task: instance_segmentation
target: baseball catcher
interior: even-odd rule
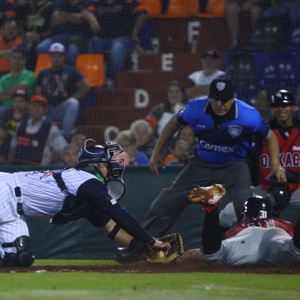
[[[124,193],[124,185],[122,177],[124,170],[124,163],[117,155],[122,152],[122,148],[114,142],[99,142],[89,139],[84,142],[79,152],[77,165],[73,168],[68,168],[60,171],[32,172],[1,173],[0,180],[0,266],[15,266],[30,267],[34,261],[34,252],[32,248],[25,216],[51,216],[52,224],[64,224],[84,217],[93,225],[97,227],[111,239],[139,253],[150,253],[153,261],[159,257],[164,256],[171,260],[175,256],[171,244],[175,242],[171,239],[156,239],[148,233],[132,215],[132,214],[119,204],[118,201]]]

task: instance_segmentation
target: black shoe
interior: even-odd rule
[[[125,247],[121,247],[117,249],[118,251],[119,252],[115,254],[115,257],[114,257],[117,262],[125,264],[130,264],[138,262],[138,258],[133,250],[130,249]]]

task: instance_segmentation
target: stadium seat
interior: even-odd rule
[[[290,48],[297,50],[299,50],[300,48],[300,19],[299,17],[293,29],[291,36]]]
[[[50,54],[41,54],[39,55],[38,55],[36,64],[35,68],[35,72],[36,76],[43,70],[51,67]]]
[[[284,88],[289,89],[294,87],[297,83],[298,76],[297,75],[297,71],[296,60],[293,54],[288,52],[284,52],[280,53],[270,53],[269,58],[265,61],[263,69],[262,78],[260,84],[270,89],[275,87],[280,88]]]
[[[226,68],[225,66],[226,73],[231,79],[233,82],[235,87],[240,89],[249,88],[253,88],[255,84],[255,55],[251,53],[244,53],[241,52],[237,53],[231,53],[228,58]]]
[[[207,0],[207,2],[206,13],[211,14],[217,16],[224,16],[225,14],[225,0]]]
[[[257,25],[253,31],[251,45],[252,43],[252,50],[257,51],[275,51],[280,50],[283,38],[283,30],[284,32],[283,24],[283,20],[280,18],[275,18],[263,18],[257,22]]]
[[[161,14],[162,9],[161,5],[161,1],[159,0],[140,0],[141,4],[147,9],[148,15],[149,17],[153,17],[160,16]]]
[[[170,0],[169,3],[168,10],[167,8],[166,16],[175,17],[180,17],[195,16],[199,13],[200,9],[199,4],[199,0],[188,0],[190,1],[182,0]]]
[[[76,67],[88,81],[91,87],[99,87],[103,86],[105,82],[104,65],[104,58],[102,54],[80,54],[77,58],[76,63]]]

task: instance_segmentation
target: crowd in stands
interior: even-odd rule
[[[74,129],[80,113],[80,100],[86,96],[91,88],[88,80],[76,67],[76,61],[79,54],[86,53],[105,54],[105,87],[110,89],[115,87],[115,73],[126,69],[126,59],[137,47],[143,38],[142,29],[147,21],[147,10],[143,5],[144,1],[134,0],[130,1],[112,0],[95,1],[83,0],[4,0],[0,5],[0,164],[21,164],[44,165],[54,164],[66,166],[75,164],[79,147],[87,137],[85,133]],[[208,49],[201,54],[201,66],[195,66],[195,71],[186,77],[186,82],[171,81],[166,88],[165,98],[149,110],[148,114],[133,122],[119,132],[116,138],[127,154],[125,162],[130,165],[148,165],[156,141],[168,121],[192,99],[207,95],[210,83],[218,77],[230,77],[225,64],[223,69],[218,51]],[[274,18],[285,15],[294,26],[300,19],[300,1],[262,0],[225,0],[224,13],[232,40],[229,55],[243,49],[240,38],[240,21],[242,14],[249,13],[253,32],[259,26],[262,18]],[[187,125],[178,132],[164,150],[165,164],[185,164],[189,154],[194,153],[196,144],[193,130]],[[268,105],[271,91],[262,86],[256,90],[250,102],[268,122],[273,116]],[[50,54],[50,66],[39,72],[35,72],[36,59],[43,54]],[[161,14],[167,13],[169,1],[161,0]],[[208,1],[199,0],[199,13],[203,12]],[[300,103],[300,86],[293,91]],[[300,117],[299,108],[293,115]],[[227,64],[231,63],[227,56]]]

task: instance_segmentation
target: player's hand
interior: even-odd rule
[[[171,244],[168,242],[163,242],[156,239],[155,240],[154,246],[153,244],[151,247],[152,249],[159,250],[163,250],[167,256],[169,250],[171,249]]]
[[[285,169],[281,166],[277,167],[272,167],[271,170],[270,175],[272,175],[276,176],[276,177],[278,181],[278,182],[285,183],[287,182],[286,173]]]
[[[166,168],[164,162],[163,158],[160,154],[153,152],[150,159],[150,164],[149,164],[151,171],[155,173],[158,177],[159,174],[157,165],[160,164],[164,170]]]

